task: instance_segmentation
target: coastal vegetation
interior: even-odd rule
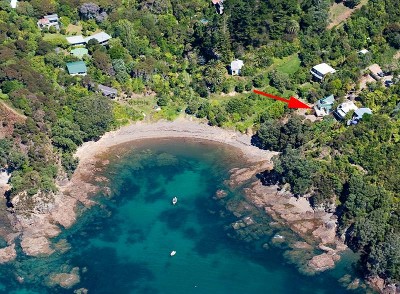
[[[397,77],[400,73],[398,50],[400,46],[400,17],[397,0],[370,0],[339,25],[328,29],[329,11],[333,1],[325,0],[285,1],[227,0],[224,4],[224,15],[217,14],[211,1],[190,0],[138,1],[68,0],[55,1],[45,0],[19,1],[17,8],[11,8],[8,0],[0,0],[0,101],[16,110],[23,118],[10,122],[2,119],[3,127],[13,123],[13,128],[0,135],[0,165],[11,173],[11,198],[22,192],[27,192],[27,211],[30,197],[39,193],[50,195],[57,190],[56,182],[71,175],[78,163],[73,154],[82,143],[100,138],[106,131],[145,117],[174,119],[183,112],[207,120],[210,125],[235,128],[241,131],[258,130],[253,142],[262,148],[282,152],[275,160],[275,171],[263,175],[277,180],[281,184],[289,184],[293,193],[300,197],[309,197],[315,208],[336,210],[340,225],[339,235],[344,234],[348,245],[362,254],[361,266],[366,276],[377,275],[391,282],[400,282],[400,215],[399,202],[400,82],[387,88],[378,81],[360,89],[358,81],[371,63],[379,63],[385,71]],[[314,123],[288,109],[286,105],[251,93],[254,88],[286,97],[295,95],[311,103],[332,93],[339,104],[350,91],[357,92],[357,102],[372,109],[373,115],[367,116],[355,126],[347,126],[330,116]],[[87,44],[88,54],[82,57],[89,71],[87,76],[70,76],[66,70],[66,63],[80,59],[70,54],[71,48],[64,37],[79,34],[88,36],[103,30],[113,37],[105,47],[92,38]],[[329,75],[320,83],[312,82],[309,69],[320,62],[327,62],[338,70],[334,75]],[[60,31],[52,27],[40,30],[36,24],[38,18],[56,12],[60,18]],[[99,83],[118,89],[119,95],[115,100],[103,96],[93,88]],[[240,76],[230,76],[228,64],[236,58],[243,59],[244,65]],[[360,1],[346,1],[351,9]],[[366,54],[357,53],[364,48],[370,51]]]

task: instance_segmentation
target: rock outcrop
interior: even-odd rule
[[[21,242],[21,246],[25,254],[29,255],[30,256],[37,256],[50,255],[55,251],[51,248],[51,244],[50,242],[47,238],[43,236],[39,237],[24,237],[23,235]]]
[[[15,244],[13,244],[4,248],[0,249],[0,264],[3,264],[12,261],[16,258],[17,254],[15,248]]]
[[[309,261],[308,265],[316,271],[324,271],[328,269],[333,268],[335,265],[335,261],[339,260],[340,256],[335,254],[334,252],[330,253],[325,253],[315,256]]]

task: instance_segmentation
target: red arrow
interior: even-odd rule
[[[270,98],[287,103],[288,103],[288,108],[301,108],[310,109],[311,107],[300,101],[292,96],[291,96],[289,100],[283,98],[278,96],[273,95],[257,90],[253,90],[254,93]]]

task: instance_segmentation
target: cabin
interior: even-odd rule
[[[40,30],[44,29],[45,28],[49,29],[50,27],[54,27],[58,30],[60,29],[59,22],[59,18],[57,14],[53,14],[45,16],[42,19],[38,20],[37,25]]]
[[[117,96],[118,92],[116,89],[103,85],[99,84],[97,87],[100,92],[101,92],[103,96],[107,96],[108,97],[113,98]]]
[[[348,113],[353,110],[357,110],[358,108],[354,103],[353,101],[348,101],[341,103],[337,108],[334,113],[337,118],[341,120],[343,120],[347,114]]]
[[[74,56],[80,59],[81,59],[86,55],[88,55],[88,49],[84,48],[74,48],[76,49],[72,49],[70,53]]]
[[[212,0],[212,2],[215,7],[217,11],[217,13],[222,14],[223,14],[223,10],[224,10],[223,4],[224,0]]]
[[[82,61],[77,61],[75,62],[71,62],[67,63],[67,69],[70,75],[73,76],[79,75],[81,76],[85,76],[87,73],[87,69],[86,64]]]
[[[327,74],[332,74],[336,72],[336,70],[329,65],[325,63],[321,63],[313,67],[310,71],[314,78],[318,81],[322,81]]]
[[[97,40],[99,44],[103,45],[107,45],[109,40],[112,38],[111,36],[104,32],[99,32],[101,33],[98,33],[88,37],[85,40],[87,44],[91,39],[95,39]]]
[[[357,54],[361,55],[365,55],[370,52],[366,49],[363,49],[357,52],[359,53]]]
[[[10,3],[11,8],[15,9],[17,6],[17,2],[19,1],[15,0],[11,0]]]
[[[314,107],[315,113],[317,117],[322,117],[330,114],[332,110],[333,105],[335,100],[333,95],[331,95],[326,97],[325,97],[317,101],[316,105]]]
[[[230,65],[231,73],[232,76],[236,75],[240,75],[240,72],[243,66],[244,66],[244,62],[241,60],[237,59],[233,61],[232,61]]]
[[[352,118],[352,119],[347,122],[347,125],[354,125],[358,123],[362,118],[365,114],[372,115],[372,110],[369,108],[360,108],[356,110],[355,110],[354,114]]]
[[[369,72],[370,70],[370,74],[375,80],[379,80],[385,76],[382,70],[378,64],[374,64],[368,67]]]
[[[85,37],[84,39],[83,36],[79,35],[77,36],[66,37],[67,42],[71,45],[74,46],[83,45],[87,44],[86,43]]]

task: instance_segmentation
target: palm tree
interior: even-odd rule
[[[286,26],[286,32],[290,34],[297,34],[300,28],[299,23],[295,20],[292,20],[288,21],[288,22]]]

